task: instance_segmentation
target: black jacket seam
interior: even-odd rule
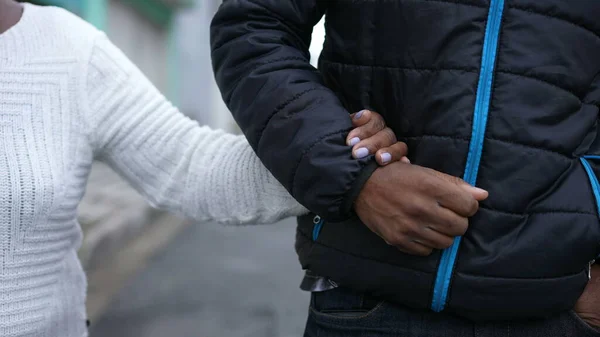
[[[483,9],[487,8],[486,6],[482,5],[467,3],[457,0],[426,0],[427,2],[431,2],[448,4],[459,5]],[[348,0],[328,0],[332,2],[344,3]],[[410,1],[415,2],[420,0],[403,0],[407,2]]]
[[[488,6],[478,5],[474,4],[466,3],[456,0],[425,0],[428,2],[434,2],[448,4],[458,5],[476,8],[482,9],[486,9],[487,7]],[[413,2],[417,0],[412,0]]]
[[[473,277],[478,277],[494,279],[505,280],[515,280],[519,281],[519,280],[523,281],[532,280],[546,280],[559,279],[567,277],[572,277],[578,275],[582,273],[586,273],[587,275],[587,270],[583,269],[581,271],[565,275],[549,277],[548,276],[532,277],[521,277],[523,278],[515,277],[509,277],[495,276],[484,274],[476,274],[457,271],[455,275],[461,275]]]
[[[262,62],[257,63],[250,73],[253,73],[258,67],[282,61],[287,61],[294,60],[298,61],[307,62],[307,59],[303,57],[295,56],[285,56],[287,57],[282,57]]]
[[[515,76],[529,79],[543,83],[553,87],[570,94],[576,98],[581,103],[583,103],[581,96],[577,94],[571,89],[566,88],[561,86],[557,84],[537,76],[527,74],[507,69],[497,69],[497,73]]]
[[[266,129],[273,118],[276,115],[288,106],[299,99],[306,94],[313,91],[319,90],[319,87],[312,87],[296,94],[290,98],[286,101],[277,106],[274,110],[268,117],[261,127],[258,131],[259,135],[259,138],[256,144],[260,144]]]
[[[571,155],[554,150],[535,145],[526,144],[497,138],[488,136],[486,136],[484,140],[494,141],[527,148],[534,150],[540,151],[553,154],[571,160],[575,158]],[[423,138],[437,138],[442,139],[457,140],[466,142],[470,142],[470,138],[461,136],[445,136],[429,134],[424,134],[417,136],[411,136],[397,137],[401,140],[415,140]]]
[[[569,214],[584,215],[589,216],[598,217],[598,214],[594,212],[589,212],[576,210],[572,210],[564,209],[565,210],[557,209],[544,209],[527,212],[517,213],[519,212],[512,212],[496,209],[490,208],[484,205],[480,204],[480,208],[485,210],[489,212],[503,214],[511,216],[520,217],[527,217],[537,215],[562,215]]]
[[[348,67],[365,68],[369,68],[389,70],[410,71],[432,72],[453,71],[462,71],[472,73],[478,73],[480,69],[473,67],[450,67],[446,68],[410,67],[395,66],[383,65],[369,65],[348,63],[323,59],[322,58],[321,63],[326,64],[330,64],[344,66]]]
[[[294,165],[293,174],[290,181],[290,187],[291,185],[290,194],[295,196],[295,184],[297,172],[300,165],[303,160],[310,151],[316,146],[324,140],[329,137],[335,135],[344,133],[352,130],[347,128],[346,129],[340,130],[333,132],[328,133],[318,138],[312,143],[301,153],[300,157]],[[338,202],[341,203],[341,200]]]
[[[303,236],[307,240],[308,240],[314,245],[322,246],[323,247],[334,250],[340,253],[345,254],[361,259],[375,261],[387,265],[408,270],[415,271],[426,274],[435,275],[435,272],[430,272],[416,269],[394,264],[374,258],[365,256],[362,256],[355,253],[344,251],[334,247],[324,244],[320,242],[314,241],[304,233],[302,231],[298,231],[299,234]]]
[[[296,56],[288,56],[286,57],[282,57],[275,59],[256,63],[248,73],[248,74],[252,74],[259,68],[265,65],[273,64],[277,62],[294,60],[298,61],[307,62],[307,59],[302,57]],[[232,86],[230,93],[226,96],[225,101],[230,103],[231,98],[235,96],[237,91],[240,87],[240,82],[245,79],[246,75],[239,76]]]
[[[512,9],[526,12],[531,14],[538,15],[562,21],[585,31],[592,34],[600,40],[600,35],[590,27],[587,25],[571,18],[564,16],[557,15],[542,11],[537,10],[527,6],[518,5],[514,4],[510,4],[508,7]]]

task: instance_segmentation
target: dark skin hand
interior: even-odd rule
[[[586,287],[583,293],[578,300],[573,310],[587,323],[596,328],[600,329],[600,301],[597,300],[600,299],[600,265],[592,265],[591,274],[591,278]]]
[[[427,168],[402,162],[396,162],[377,169],[364,186],[355,203],[355,211],[360,218],[370,229],[381,237],[389,244],[408,254],[426,256],[432,253],[433,249],[443,249],[452,245],[454,237],[463,235],[468,227],[468,218],[476,213],[479,206],[478,202],[486,199],[489,192],[471,186],[461,179]]]
[[[21,17],[23,12],[23,8],[21,4],[11,0],[0,0],[0,34],[5,32],[13,26],[19,21]]]
[[[407,157],[407,148],[406,144],[402,142],[398,142],[395,133],[386,125],[382,116],[375,112],[367,110],[362,110],[361,112],[350,114],[354,128],[348,135],[346,141],[349,146],[353,146],[352,154],[354,158],[361,158],[369,154],[375,154],[375,159],[379,165],[384,166],[397,161],[410,162]]]

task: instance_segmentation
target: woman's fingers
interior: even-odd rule
[[[353,146],[359,142],[375,135],[386,127],[383,117],[377,113],[369,110],[363,110],[351,115],[353,126],[355,127],[348,135],[346,140],[348,145]]]
[[[392,130],[388,128],[383,129],[374,135],[370,137],[360,141],[353,145],[353,156],[358,159],[363,158],[371,154],[375,154],[378,150],[394,146],[397,142],[396,136]],[[394,150],[399,150],[402,145],[398,145],[394,147]]]
[[[393,162],[399,161],[410,163],[407,157],[407,148],[406,144],[402,142],[398,142],[394,132],[389,128],[387,128],[383,117],[377,113],[369,110],[364,110],[350,115],[355,128],[349,134],[347,138],[347,144],[353,147],[352,153],[354,158],[360,159],[372,154],[376,154],[376,160],[380,166],[386,165]]]
[[[375,159],[379,165],[384,166],[394,162],[400,161],[405,163],[410,164],[410,160],[406,157],[408,152],[406,144],[402,142],[397,142],[391,146],[382,148],[377,151],[375,155]]]

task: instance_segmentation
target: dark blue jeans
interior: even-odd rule
[[[575,337],[600,336],[600,332],[584,322],[573,312],[566,312],[550,319],[515,322],[502,322],[476,323],[450,315],[410,309],[397,305],[384,302],[363,294],[356,293],[343,288],[339,288],[312,294],[310,310],[304,337],[560,337],[571,336]]]

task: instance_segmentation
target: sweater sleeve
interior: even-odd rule
[[[103,35],[96,40],[87,69],[87,105],[86,122],[92,131],[91,140],[97,157],[107,163],[120,174],[155,207],[173,212],[197,221],[213,220],[223,223],[238,224],[271,223],[286,217],[304,214],[307,210],[293,199],[261,163],[243,136],[237,136],[203,126],[185,116],[174,107],[127,58],[127,57]]]

